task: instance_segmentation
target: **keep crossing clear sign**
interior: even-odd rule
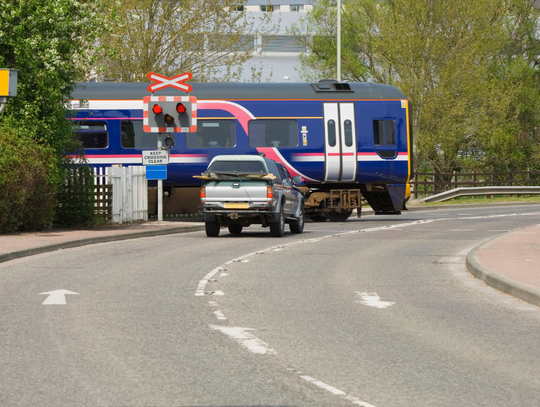
[[[165,165],[169,163],[169,150],[148,150],[142,152],[143,165]]]

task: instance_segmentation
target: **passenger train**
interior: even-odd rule
[[[197,132],[173,133],[175,144],[170,150],[165,182],[165,213],[197,211],[200,180],[192,176],[203,173],[213,156],[225,154],[262,154],[284,164],[291,176],[300,175],[303,180],[301,187],[305,197],[306,216],[316,221],[344,221],[357,209],[359,215],[363,199],[379,214],[401,214],[409,195],[408,184],[412,169],[412,150],[411,103],[405,95],[393,86],[370,83],[343,83],[328,80],[315,83],[191,83],[192,90],[188,95],[196,97]],[[158,134],[143,131],[143,98],[152,95],[147,90],[148,83],[90,83],[79,83],[72,94],[72,119],[79,125],[75,137],[82,142],[90,166],[142,165],[142,150],[156,149]],[[185,92],[169,88],[154,92],[153,96],[187,96]]]

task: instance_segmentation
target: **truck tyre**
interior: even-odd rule
[[[270,228],[271,236],[276,237],[281,237],[284,235],[285,223],[284,213],[283,209],[283,205],[282,205],[279,213],[279,217],[278,221],[274,222],[270,222]]]
[[[242,225],[238,224],[229,224],[228,227],[229,232],[232,234],[239,234],[241,233],[243,228]]]
[[[206,235],[209,237],[215,237],[219,236],[220,230],[220,226],[218,220],[213,220],[215,221],[205,221],[205,227]]]
[[[304,204],[302,203],[301,205],[300,214],[299,218],[295,220],[290,222],[289,226],[291,233],[302,233],[304,228],[305,219],[304,208]]]

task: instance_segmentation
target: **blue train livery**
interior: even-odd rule
[[[341,83],[334,81],[321,81],[316,83],[192,83],[192,93],[197,100],[193,113],[197,119],[196,132],[172,133],[174,144],[170,149],[165,190],[169,200],[169,212],[188,212],[197,207],[200,181],[192,176],[201,174],[214,156],[226,154],[262,154],[284,164],[291,176],[300,175],[304,181],[301,187],[305,197],[306,216],[315,221],[345,221],[356,208],[360,217],[362,201],[367,202],[377,214],[400,214],[409,195],[408,185],[412,166],[411,102],[405,95],[393,86],[370,83]],[[71,119],[78,124],[76,138],[82,142],[87,160],[91,166],[142,165],[142,150],[157,149],[159,134],[143,131],[143,98],[149,96],[146,83],[91,83],[79,83],[73,94]],[[187,96],[184,92],[169,88],[155,92],[154,96]]]

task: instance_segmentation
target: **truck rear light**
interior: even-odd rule
[[[204,203],[205,201],[205,186],[202,186],[200,192],[200,197],[201,203]]]
[[[272,187],[268,186],[267,189],[267,203],[271,203],[273,199],[273,192]]]

